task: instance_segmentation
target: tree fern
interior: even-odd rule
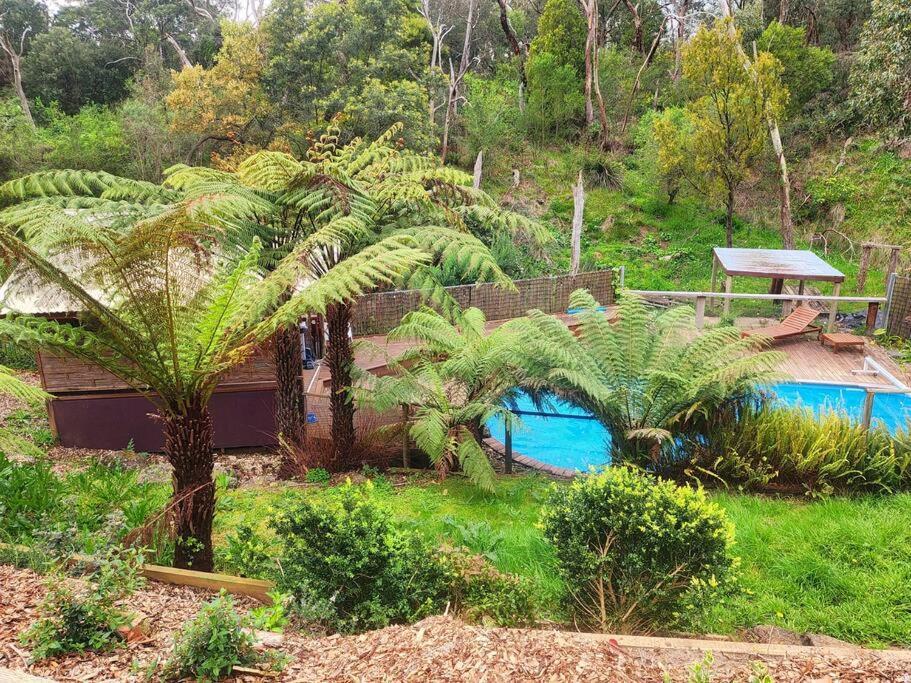
[[[413,345],[390,363],[397,373],[390,377],[370,378],[358,396],[382,410],[406,403],[415,406],[409,431],[417,446],[427,453],[443,478],[456,465],[477,485],[486,490],[493,490],[494,478],[493,469],[481,444],[483,425],[492,419],[516,420],[503,404],[515,395],[523,381],[517,337],[504,326],[487,333],[485,315],[477,308],[468,308],[452,320],[432,309],[426,308],[408,314],[388,336],[389,341],[410,340]]]
[[[674,441],[682,431],[695,430],[725,403],[754,389],[756,384],[770,379],[782,354],[762,350],[762,342],[754,338],[741,338],[737,329],[721,327],[696,333],[692,310],[683,306],[655,315],[639,297],[624,295],[618,303],[617,321],[611,324],[588,292],[581,290],[572,294],[569,306],[579,309],[575,334],[560,319],[535,312],[508,325],[520,340],[525,387],[535,396],[551,392],[592,412],[610,431],[614,456],[661,467],[674,457]]]
[[[212,429],[207,404],[223,372],[242,362],[279,327],[294,324],[307,312],[323,310],[330,303],[348,302],[363,291],[396,282],[430,258],[407,236],[390,237],[337,264],[316,263],[293,251],[270,273],[260,271],[261,244],[255,237],[240,260],[227,255],[222,247],[223,229],[196,218],[195,199],[185,199],[157,215],[141,220],[125,231],[76,229],[68,237],[61,229],[59,243],[45,242],[42,253],[28,245],[13,229],[0,230],[0,249],[5,257],[19,264],[8,287],[7,310],[22,291],[37,286],[50,289],[80,312],[80,326],[10,312],[0,320],[0,337],[30,347],[41,347],[87,359],[115,374],[155,403],[164,422],[166,454],[174,469],[174,504],[178,512],[178,565],[211,570],[211,518],[214,513],[214,487],[212,483]],[[64,227],[84,219],[63,213]]]

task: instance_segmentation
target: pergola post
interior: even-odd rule
[[[717,278],[718,265],[718,261],[717,256],[713,253],[712,260],[711,281],[711,285],[710,292],[714,294],[716,290]],[[715,303],[714,297],[709,302],[709,307],[714,307]]]
[[[828,324],[827,331],[831,332],[834,330],[836,322],[836,317],[838,306],[838,301],[834,299],[831,303],[828,319]],[[840,295],[841,283],[839,282],[834,285],[833,297],[837,297]]]

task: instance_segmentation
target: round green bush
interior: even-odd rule
[[[546,538],[553,544],[561,573],[567,585],[571,609],[578,624],[606,630],[649,632],[684,622],[688,612],[717,597],[733,581],[736,559],[732,557],[733,528],[721,508],[707,500],[702,490],[678,486],[669,481],[658,480],[634,468],[616,466],[577,480],[569,486],[555,489],[542,510],[542,525]]]

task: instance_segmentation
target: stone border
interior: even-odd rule
[[[572,479],[582,473],[576,470],[551,465],[517,452],[514,449],[512,457],[513,462],[533,470],[541,472],[548,475],[562,479]],[[483,443],[500,456],[505,459],[505,445],[499,441],[492,437],[485,438]]]

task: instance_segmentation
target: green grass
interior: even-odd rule
[[[736,553],[742,558],[742,593],[726,598],[692,627],[701,632],[731,633],[740,628],[771,623],[802,632],[816,632],[868,645],[911,644],[911,529],[906,522],[911,516],[911,494],[816,501],[714,493],[711,497],[727,511],[736,527]],[[433,541],[464,545],[490,558],[498,568],[532,578],[546,618],[563,619],[559,601],[564,589],[555,569],[553,556],[536,525],[542,503],[552,483],[538,477],[525,476],[499,480],[497,497],[487,496],[456,476],[441,484],[423,479],[402,487],[376,485],[374,496],[398,522],[411,526]],[[219,538],[245,522],[265,533],[275,506],[304,496],[325,499],[336,494],[332,487],[270,488],[225,490],[221,495],[215,533]]]

